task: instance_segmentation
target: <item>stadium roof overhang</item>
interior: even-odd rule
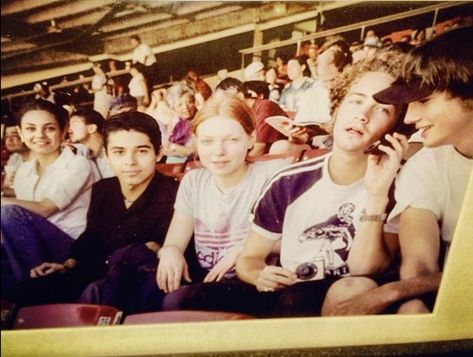
[[[90,67],[90,62],[110,58],[127,61],[130,57],[132,49],[129,37],[136,33],[157,53],[229,36],[254,29],[257,24],[290,21],[293,16],[307,18],[314,15],[320,2],[312,1],[183,1],[131,0],[124,1],[106,0],[2,0],[1,5],[2,26],[1,31],[2,88],[21,84],[21,74],[43,71],[47,73],[62,68],[66,72],[75,69],[80,71]]]

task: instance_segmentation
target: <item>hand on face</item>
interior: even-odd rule
[[[409,146],[407,139],[404,135],[394,133],[393,135],[389,134],[385,136],[391,145],[392,146],[380,145],[378,150],[383,151],[384,155],[369,155],[367,169],[364,180],[369,195],[386,197],[388,191],[400,167],[402,159]]]

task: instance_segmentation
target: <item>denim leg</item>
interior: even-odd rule
[[[6,254],[5,248],[3,242],[1,245],[1,295],[2,299],[8,300],[10,301],[14,301],[14,294],[16,287],[16,280],[11,267],[8,261]]]
[[[60,229],[43,217],[16,205],[1,206],[1,226],[4,246],[7,257],[16,279],[20,281],[29,276],[30,269],[46,261],[59,262],[63,262],[69,255],[73,239]]]
[[[181,310],[185,309],[183,303],[189,296],[193,296],[195,294],[194,290],[198,288],[198,284],[192,285],[185,285],[181,286],[176,290],[165,295],[162,304],[161,309],[164,311]]]

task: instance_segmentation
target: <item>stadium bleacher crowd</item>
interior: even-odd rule
[[[2,328],[23,328],[85,324],[103,324],[261,318],[272,317],[350,315],[392,313],[431,313],[473,163],[473,67],[472,24],[456,24],[427,37],[425,31],[382,37],[370,29],[361,43],[347,43],[341,35],[327,38],[323,44],[302,47],[286,60],[281,56],[271,67],[257,58],[243,70],[241,78],[225,77],[213,89],[192,67],[183,79],[169,86],[156,86],[156,58],[137,35],[132,38],[136,46],[125,76],[109,78],[101,63],[94,63],[91,87],[77,86],[69,96],[54,95],[44,83],[35,84],[35,99],[2,117],[2,195],[1,202]],[[56,311],[57,322],[43,322]]]

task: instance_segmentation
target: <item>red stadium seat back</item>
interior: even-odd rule
[[[158,163],[160,164],[156,164],[156,170],[160,173],[166,176],[173,177],[179,180],[181,179],[184,174],[185,163]]]
[[[125,317],[123,324],[148,324],[163,323],[186,322],[220,321],[223,320],[241,320],[254,319],[254,317],[249,315],[234,312],[212,311],[188,310],[177,310],[175,311],[164,311],[129,315]]]
[[[13,329],[48,328],[55,327],[91,326],[96,325],[114,325],[120,323],[122,315],[121,311],[111,306],[86,304],[49,304],[47,305],[40,305],[24,307],[20,308],[17,314],[13,325]]]
[[[329,152],[331,150],[327,149],[309,149],[311,150],[307,150],[302,154],[301,161],[309,160],[310,159],[321,156]]]
[[[192,160],[187,162],[184,171],[186,172],[190,171],[194,169],[200,168],[204,168],[203,167],[202,163],[198,160]]]
[[[280,154],[265,154],[247,158],[251,162],[265,161],[272,160],[278,160],[283,159],[287,161],[289,162],[287,163],[293,163],[298,162],[301,156],[302,152],[303,151],[294,151],[296,152],[291,152]]]
[[[1,302],[1,330],[11,329],[13,321],[13,317],[15,313],[16,307],[16,306],[13,302],[6,300],[2,299]]]

